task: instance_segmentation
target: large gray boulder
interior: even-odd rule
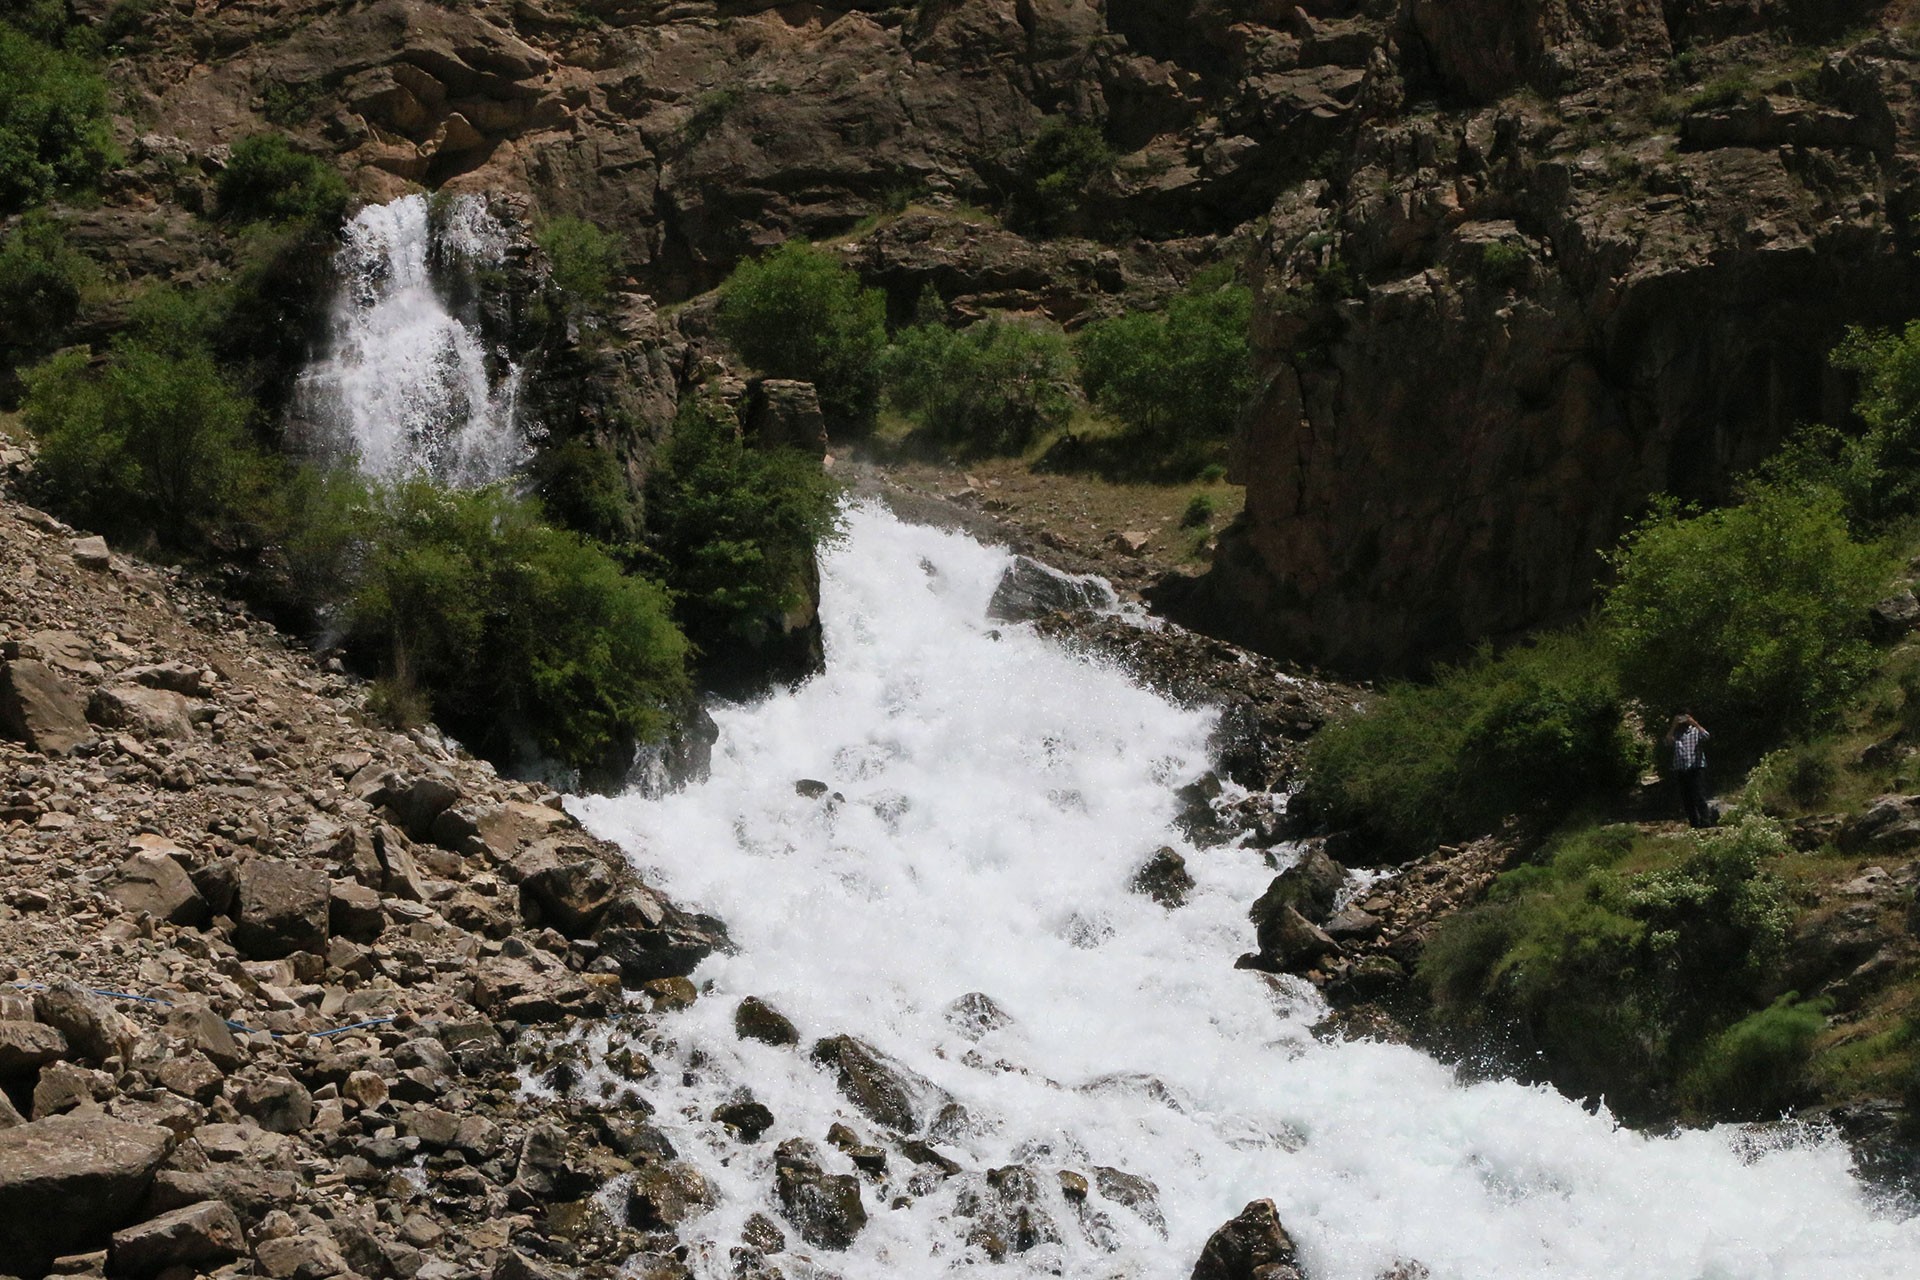
[[[65,755],[97,735],[87,721],[83,704],[47,665],[35,660],[17,659],[0,665],[0,732],[46,755]]]
[[[99,1115],[62,1116],[0,1130],[0,1275],[44,1276],[54,1258],[104,1247],[111,1232],[134,1218],[156,1170],[171,1151],[175,1135],[160,1126],[129,1123]]]
[[[242,865],[237,871],[235,903],[236,914],[235,945],[252,960],[277,960],[301,951],[326,953],[332,887],[324,869],[268,859],[255,859]]]
[[[121,864],[108,888],[109,894],[129,911],[146,914],[175,925],[197,926],[208,918],[208,905],[179,861],[160,848],[139,848]]]
[[[1028,621],[1054,613],[1095,613],[1113,609],[1117,604],[1117,598],[1111,585],[1099,577],[1066,574],[1025,556],[1016,556],[1005,571],[990,600],[987,612],[989,619],[1011,622]]]

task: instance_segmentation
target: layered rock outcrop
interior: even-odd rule
[[[1167,595],[1175,612],[1256,647],[1366,671],[1403,671],[1473,643],[1575,615],[1591,598],[1605,549],[1654,492],[1715,502],[1799,422],[1843,419],[1848,394],[1826,358],[1849,325],[1902,323],[1912,312],[1915,145],[1909,122],[1917,49],[1900,35],[1876,34],[1825,49],[1762,35],[1680,49],[1709,6],[1680,6],[1670,28],[1656,6],[1413,5],[1375,28],[1381,81],[1398,80],[1403,105],[1381,103],[1353,122],[1340,163],[1277,202],[1262,250],[1261,392],[1238,452],[1237,477],[1248,486],[1247,515],[1198,589]],[[1514,38],[1488,41],[1475,15]]]

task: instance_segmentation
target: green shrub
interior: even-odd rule
[[[1018,452],[1043,432],[1065,425],[1072,412],[1072,361],[1067,341],[1057,330],[990,317],[956,332],[939,323],[905,329],[885,354],[882,369],[889,399],[902,411],[916,416],[945,441],[993,452]]]
[[[1510,289],[1525,284],[1531,265],[1531,254],[1524,245],[1501,241],[1483,244],[1479,259],[1479,273],[1482,279],[1499,288]]]
[[[166,344],[136,332],[116,343],[101,370],[93,370],[86,350],[63,353],[25,372],[24,420],[41,442],[34,478],[59,510],[83,525],[123,537],[153,534],[170,547],[189,549],[206,546],[253,512],[270,466],[246,433],[250,404],[234,390],[208,353],[188,342]]]
[[[886,343],[884,294],[862,286],[856,274],[829,252],[792,240],[761,259],[743,262],[721,287],[718,320],[721,332],[747,362],[769,376],[807,380],[815,385],[830,429],[860,433],[871,429],[878,401],[880,358]]]
[[[689,397],[675,421],[671,441],[648,479],[646,518],[649,541],[674,593],[687,634],[709,655],[763,643],[781,628],[783,617],[807,600],[817,545],[837,529],[839,490],[813,457],[792,448],[750,449],[724,409]]]
[[[64,43],[69,33],[70,21],[66,0],[5,0],[0,5],[0,21],[31,37],[48,45],[58,47]]]
[[[577,217],[563,216],[546,222],[535,235],[536,241],[545,252],[551,265],[551,281],[575,306],[588,310],[598,309],[607,302],[620,261],[620,247],[616,237]]]
[[[1637,828],[1626,826],[1572,832],[1547,848],[1535,864],[1509,871],[1495,883],[1484,905],[1443,920],[1423,954],[1417,970],[1444,1021],[1468,1027],[1508,1027],[1522,1055],[1540,1063],[1548,1077],[1575,1095],[1604,1095],[1630,1113],[1660,1108],[1667,1085],[1697,1062],[1712,1062],[1725,1030],[1751,1013],[1783,955],[1790,912],[1767,864],[1790,848],[1777,824],[1750,816],[1719,829],[1640,848]]]
[[[104,81],[84,58],[41,42],[0,21],[0,215],[43,202],[61,191],[87,188],[115,162]]]
[[[1651,724],[1660,722],[1687,706],[1719,732],[1723,727],[1752,746],[1826,723],[1872,670],[1875,652],[1866,639],[1867,608],[1884,594],[1894,567],[1885,553],[1852,540],[1835,494],[1769,485],[1756,488],[1738,505],[1691,518],[1671,504],[1659,507],[1629,533],[1611,562],[1618,576],[1602,607],[1603,624],[1618,661],[1623,689],[1643,703]]]
[[[1803,1098],[1815,1043],[1826,1024],[1824,1003],[1801,1001],[1791,992],[1764,1009],[1750,1015],[1720,1033],[1707,1045],[1682,1085],[1698,1109],[1717,1115],[1757,1119],[1774,1118]]]
[[[0,346],[43,350],[57,344],[58,338],[77,315],[83,290],[97,275],[90,261],[69,246],[58,224],[40,213],[26,216],[0,244]]]
[[[1111,184],[1115,157],[1098,128],[1058,116],[1046,119],[1032,140],[1015,156],[1013,185],[1007,203],[1007,223],[1019,231],[1043,235],[1058,234],[1080,223],[1087,197]]]
[[[536,491],[549,518],[563,527],[573,529],[617,551],[637,541],[641,535],[640,508],[622,466],[613,451],[577,437],[543,449],[536,465]]]
[[[1431,683],[1387,687],[1363,712],[1325,727],[1308,746],[1300,806],[1336,828],[1355,828],[1396,852],[1412,855],[1447,840],[1482,835],[1511,813],[1560,814],[1588,798],[1616,794],[1637,780],[1644,750],[1624,722],[1624,706],[1603,649],[1585,632],[1550,636],[1497,656],[1485,651],[1463,666],[1439,669]]]
[[[303,221],[331,227],[343,218],[350,195],[344,178],[323,160],[297,151],[285,136],[276,133],[254,134],[234,144],[227,164],[218,181],[217,196],[221,216],[238,221]]]
[[[1866,429],[1853,439],[1817,429],[1801,433],[1775,468],[1794,468],[1835,484],[1846,497],[1854,520],[1872,526],[1920,513],[1920,320],[1898,331],[1853,330],[1831,356],[1834,366],[1858,375],[1858,388],[1853,408]]]
[[[596,545],[542,523],[533,507],[493,488],[454,493],[417,481],[377,495],[366,515],[364,566],[350,609],[353,639],[359,646],[385,652],[389,679],[427,694],[440,721],[489,750],[512,754],[518,738],[573,767],[594,765],[627,742],[655,737],[667,728],[669,707],[687,693],[685,641],[671,620],[666,591],[647,579],[628,576]]]
[[[1200,528],[1210,525],[1216,513],[1217,501],[1211,494],[1197,493],[1191,498],[1181,516],[1180,525],[1184,528]]]
[[[1172,300],[1163,314],[1133,313],[1089,325],[1077,341],[1082,383],[1089,400],[1136,432],[1158,440],[1224,438],[1232,432],[1255,387],[1249,338],[1252,302],[1251,290],[1231,284],[1200,286]]]

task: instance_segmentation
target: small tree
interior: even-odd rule
[[[326,162],[296,150],[284,135],[271,133],[251,135],[235,144],[216,188],[221,216],[243,221],[306,221],[330,225],[342,219],[350,196],[345,180]]]
[[[1039,433],[1065,424],[1072,411],[1072,361],[1067,342],[1057,330],[991,317],[957,332],[937,323],[906,329],[888,351],[883,366],[889,398],[900,410],[917,415],[944,440],[984,450],[1019,452]]]
[[[1629,533],[1611,560],[1618,577],[1603,606],[1603,624],[1617,656],[1623,685],[1656,724],[1684,706],[1763,739],[1812,728],[1831,718],[1873,667],[1873,650],[1866,638],[1867,610],[1887,589],[1894,567],[1885,552],[1856,542],[1848,532],[1839,497],[1828,490],[1761,486],[1735,506],[1692,517],[1672,503],[1661,505]]]
[[[1069,229],[1081,220],[1087,198],[1110,184],[1116,157],[1098,128],[1057,115],[1044,121],[1032,140],[1016,154],[1014,184],[1007,203],[1008,224],[1024,232],[1053,236]]]
[[[1130,429],[1160,441],[1224,438],[1231,433],[1255,386],[1249,338],[1252,303],[1251,291],[1236,284],[1202,281],[1172,301],[1163,314],[1133,313],[1089,325],[1078,341],[1081,381],[1089,400],[1118,418]]]
[[[861,285],[855,273],[830,253],[799,241],[790,241],[761,259],[743,262],[721,288],[718,319],[721,332],[750,364],[773,377],[801,379],[814,383],[831,429],[860,433],[871,429],[878,400],[880,355],[886,344],[884,295]]]
[[[45,201],[61,190],[89,187],[116,160],[109,124],[105,83],[91,65],[78,55],[45,44],[0,21],[0,215]]]
[[[550,260],[552,283],[576,306],[588,310],[598,309],[607,302],[620,261],[620,246],[616,237],[577,217],[563,216],[546,222],[535,235],[535,239]]]
[[[42,213],[26,216],[0,244],[0,346],[45,350],[57,344],[58,335],[72,322],[79,308],[82,290],[95,274],[91,262],[69,246],[58,225]]]

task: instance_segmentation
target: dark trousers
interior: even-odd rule
[[[1701,766],[1676,771],[1674,775],[1679,787],[1687,819],[1691,827],[1700,828],[1713,826],[1713,818],[1708,799],[1705,778],[1706,768]]]

